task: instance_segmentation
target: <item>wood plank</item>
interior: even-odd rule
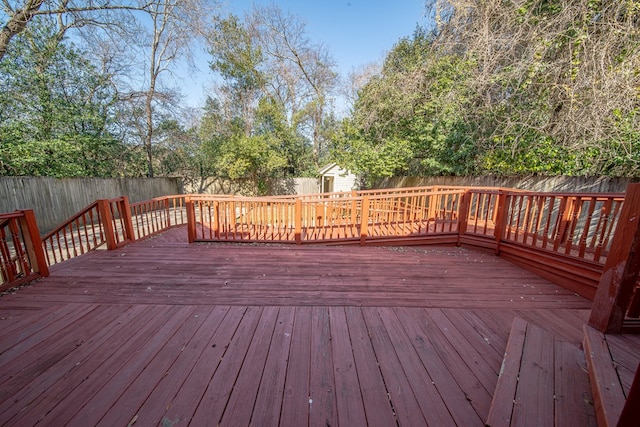
[[[33,425],[38,422],[66,422],[78,412],[104,384],[109,381],[112,372],[116,372],[124,365],[135,351],[145,344],[162,325],[164,320],[162,314],[169,315],[176,313],[180,307],[151,307],[146,308],[140,317],[131,319],[125,328],[121,329],[119,335],[114,335],[110,343],[113,347],[102,347],[98,349],[87,358],[85,363],[78,366],[72,371],[70,376],[64,376],[48,389],[42,397],[29,406],[28,411],[22,411],[13,421],[18,425]],[[92,381],[82,381],[88,377],[92,377]]]
[[[614,366],[611,359],[611,355],[604,334],[587,325],[584,326],[585,336],[584,346],[586,359],[589,370],[589,374],[598,426],[615,426],[621,414],[625,400],[625,396]]]
[[[231,307],[218,327],[210,336],[202,352],[180,388],[180,392],[176,394],[168,407],[164,408],[162,420],[174,425],[187,425],[191,420],[230,346],[234,336],[240,334],[245,330],[251,331],[250,324],[258,311],[256,308],[250,312],[252,320],[243,323],[243,330],[238,329],[248,309],[244,307]]]
[[[378,308],[377,312],[387,330],[389,338],[395,350],[404,372],[416,396],[420,396],[419,401],[423,414],[428,423],[434,423],[441,426],[456,424],[436,387],[437,385],[430,375],[425,369],[407,336],[392,309],[388,308]],[[465,407],[461,407],[459,416],[464,416],[470,414],[464,411]],[[470,420],[477,420],[474,413]],[[470,422],[468,417],[465,422]]]
[[[552,425],[554,421],[554,339],[552,335],[541,328],[530,325],[527,330],[520,370],[518,387],[516,391],[512,421],[514,425],[523,426],[531,426]]]
[[[375,353],[393,406],[400,425],[426,425],[427,421],[423,414],[418,400],[413,391],[391,342],[388,333],[375,309],[363,308],[363,314]]]
[[[354,361],[356,366],[367,420],[367,425],[383,427],[396,424],[396,417],[389,398],[389,394],[381,373],[363,316],[360,308],[352,307],[346,307],[345,311],[349,327]]]
[[[231,340],[226,351],[213,376],[207,383],[207,388],[190,422],[196,425],[217,425],[222,418],[230,396],[248,350],[250,346],[263,311],[263,307],[249,307],[243,317],[236,332],[237,339]]]
[[[123,358],[127,361],[113,371],[112,375],[108,375],[109,381],[100,388],[96,393],[92,394],[86,404],[82,405],[80,400],[75,402],[77,413],[67,421],[69,426],[79,426],[96,425],[104,416],[119,398],[124,388],[131,384],[131,380],[139,376],[167,342],[179,329],[186,320],[193,315],[194,307],[184,306],[179,308],[172,316],[163,319],[160,328],[152,334],[144,345],[136,346],[132,343],[129,354]]]
[[[0,331],[0,346],[14,352],[13,362],[5,365],[5,401],[0,400],[0,424],[23,425],[63,423],[92,404],[100,409],[86,418],[89,422],[101,416],[103,424],[123,423],[187,425],[201,423],[306,425],[313,424],[423,425],[444,415],[437,423],[478,424],[487,416],[511,322],[516,312],[542,326],[559,329],[562,335],[574,335],[590,302],[494,256],[457,247],[408,247],[404,248],[253,245],[168,243],[158,238],[74,259],[53,269],[52,277],[0,299],[0,313],[21,317],[11,324],[12,333]],[[62,306],[75,313],[76,307],[96,307],[65,326],[56,328]],[[162,332],[163,338],[144,348],[183,309],[203,314],[197,321],[190,315]],[[42,336],[32,344],[12,351],[15,345],[41,332]],[[388,231],[404,232],[403,227],[391,224]],[[69,347],[77,338],[83,342],[77,349]],[[344,412],[353,405],[358,411]]]
[[[442,309],[442,313],[447,317],[456,328],[465,338],[483,357],[488,363],[497,366],[501,365],[503,354],[490,344],[490,342],[485,339],[486,337],[479,333],[472,323],[467,322],[461,310],[447,309]]]
[[[282,425],[304,426],[309,424],[310,393],[309,386],[311,355],[311,327],[313,312],[311,307],[296,307],[295,316],[285,383],[285,388],[280,421]]]
[[[194,367],[205,351],[213,346],[212,340],[230,310],[229,306],[217,306],[212,308],[207,308],[210,312],[192,339],[186,344],[179,357],[167,372],[163,374],[161,381],[155,386],[136,414],[139,420],[150,425],[167,424],[174,424],[171,420],[164,416],[166,410],[172,406],[174,398],[179,394],[189,394],[181,388]]]
[[[76,378],[75,373],[91,366],[94,359],[100,362],[107,352],[103,351],[97,352],[107,343],[111,343],[115,346],[119,345],[122,330],[132,321],[138,321],[146,323],[151,317],[151,311],[145,310],[143,306],[129,307],[120,306],[121,313],[107,325],[50,369],[30,382],[28,386],[13,384],[10,389],[12,394],[9,399],[0,402],[0,423],[10,420],[20,412],[46,413],[57,402],[46,396],[65,396],[74,386]],[[79,375],[89,375],[88,369]]]
[[[285,385],[286,373],[289,358],[295,315],[295,307],[280,307],[278,313],[278,317],[264,368],[251,419],[251,425],[260,426],[279,425]]]
[[[394,311],[398,317],[417,354],[446,405],[454,421],[458,425],[470,426],[475,425],[484,425],[483,421],[489,406],[489,397],[478,382],[472,383],[465,381],[459,384],[431,343],[428,336],[420,329],[418,319],[405,309],[396,308]],[[479,390],[483,391],[481,398],[477,398]]]
[[[183,317],[174,335],[169,338],[151,360],[144,362],[145,366],[139,375],[130,380],[127,388],[108,409],[97,425],[107,426],[122,425],[127,425],[134,420],[148,422],[141,417],[138,411],[142,405],[146,401],[153,390],[157,388],[159,384],[196,332],[206,319],[209,308],[200,306],[196,306],[187,312],[187,316]],[[98,397],[104,405],[106,398]],[[107,394],[101,390],[101,395]]]
[[[0,370],[11,362],[17,357],[31,349],[36,347],[49,336],[54,334],[64,329],[83,316],[96,308],[96,306],[91,304],[83,305],[74,305],[68,304],[63,306],[48,316],[45,322],[39,323],[34,323],[20,331],[13,339],[0,342]]]
[[[220,425],[249,425],[258,390],[257,384],[259,384],[263,375],[268,354],[278,317],[279,307],[264,307],[262,314],[241,367],[220,421]],[[214,420],[209,418],[209,422]]]
[[[493,390],[497,381],[501,362],[491,362],[484,357],[490,352],[485,349],[479,349],[470,344],[466,336],[459,331],[454,323],[439,309],[429,309],[425,312],[432,319],[434,323],[442,332],[442,336],[446,338],[454,349],[459,353],[462,358],[487,390]]]
[[[597,423],[589,389],[589,381],[584,353],[580,349],[569,343],[562,341],[555,341],[555,389],[554,393],[555,411],[555,426],[587,426],[595,427]]]
[[[338,425],[366,425],[367,423],[358,373],[354,358],[351,339],[344,308],[340,307],[329,307],[331,334],[331,344],[334,374],[336,405]]]
[[[500,373],[487,419],[486,425],[491,427],[510,426],[514,415],[513,412],[518,382],[518,373],[520,372],[525,339],[528,325],[527,322],[519,318],[515,318],[512,323],[511,331],[505,352]]]
[[[337,419],[335,386],[333,370],[333,359],[331,347],[331,335],[329,311],[327,307],[314,307],[311,328],[311,355],[309,397],[309,426],[328,426],[337,425]]]

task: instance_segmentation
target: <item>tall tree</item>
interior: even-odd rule
[[[147,160],[147,177],[153,177],[155,164],[153,147],[156,127],[179,109],[179,90],[170,84],[171,76],[179,62],[191,63],[199,39],[203,39],[209,31],[207,22],[212,20],[217,2],[202,0],[151,0],[145,5],[146,19],[142,19],[139,28],[125,35],[130,43],[130,48],[138,53],[138,65],[145,70],[143,79],[135,78],[128,79],[129,89],[122,91],[122,98],[128,102],[132,125],[146,154]]]
[[[274,77],[270,84],[272,95],[277,96],[290,112],[292,120],[307,128],[313,148],[313,161],[318,166],[326,137],[323,133],[324,122],[327,118],[338,83],[338,76],[334,70],[335,62],[326,48],[321,44],[313,44],[306,33],[305,24],[296,16],[285,13],[276,6],[272,5],[265,7],[254,7],[249,18],[249,27],[256,32],[261,47]]]
[[[40,19],[31,24],[30,29],[20,34],[7,52],[7,60],[0,62],[0,88],[3,94],[0,102],[0,174],[16,175],[87,176],[113,176],[126,171],[125,165],[131,152],[124,146],[114,131],[112,118],[116,99],[116,94],[109,75],[103,74],[84,58],[84,53],[58,37],[56,24],[49,19]]]
[[[226,121],[231,127],[241,124],[245,137],[268,133],[283,139],[281,144],[289,163],[285,172],[294,175],[308,174],[316,169],[334,121],[331,114],[332,100],[336,88],[337,75],[333,70],[333,62],[323,46],[311,43],[305,31],[305,26],[297,17],[283,13],[279,8],[273,6],[264,8],[256,7],[243,19],[231,15],[218,21],[217,30],[211,40],[212,68],[220,74],[224,81],[218,94],[222,109],[228,115]],[[278,131],[259,126],[259,111],[269,110],[278,117]]]
[[[0,62],[6,54],[9,45],[14,38],[28,27],[35,17],[42,16],[56,17],[60,24],[59,31],[63,32],[70,28],[92,25],[103,26],[117,26],[124,22],[119,14],[103,12],[122,12],[145,11],[148,5],[144,1],[128,0],[108,0],[100,1],[90,0],[86,1],[78,0],[3,0],[3,5],[0,24]]]

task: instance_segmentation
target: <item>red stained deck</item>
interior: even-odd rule
[[[0,424],[7,425],[167,425],[351,426],[368,425],[485,425],[514,317],[519,317],[554,335],[577,350],[583,338],[582,328],[592,303],[498,257],[462,248],[440,247],[387,248],[347,246],[295,246],[212,244],[186,244],[186,230],[180,227],[155,238],[112,251],[96,251],[53,267],[49,278],[0,299]]]

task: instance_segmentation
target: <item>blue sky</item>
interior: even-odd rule
[[[350,72],[363,65],[382,60],[386,54],[400,38],[411,35],[418,24],[424,24],[424,10],[425,0],[398,0],[394,1],[372,0],[226,0],[225,10],[241,16],[251,8],[252,4],[263,5],[276,4],[284,11],[299,16],[306,24],[307,32],[313,42],[325,44],[336,61],[339,73],[344,77]],[[212,74],[208,70],[206,55],[199,66],[202,71],[191,78],[182,81],[183,90],[188,97],[189,104],[193,106],[202,105],[204,98],[204,89],[212,78]]]

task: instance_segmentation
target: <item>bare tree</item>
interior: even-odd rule
[[[89,25],[106,26],[118,26],[122,21],[115,13],[105,14],[105,12],[126,12],[147,11],[150,4],[142,0],[42,0],[2,0],[3,12],[0,34],[0,60],[2,60],[13,37],[24,31],[34,17],[46,15],[58,17],[61,33],[71,28],[76,28]]]
[[[275,5],[265,7],[254,7],[248,19],[251,30],[257,37],[274,79],[269,82],[271,91],[287,106],[292,121],[298,120],[308,125],[310,137],[313,145],[313,159],[317,166],[323,143],[322,127],[332,102],[334,93],[338,86],[338,74],[334,71],[335,62],[324,45],[312,43],[307,34],[304,22],[294,15],[286,14]]]
[[[140,112],[142,121],[136,121],[140,138],[147,157],[147,176],[154,177],[153,145],[155,128],[163,113],[176,106],[178,99],[177,91],[169,86],[162,78],[163,75],[171,75],[179,59],[192,65],[194,52],[199,38],[204,38],[208,33],[208,23],[213,21],[212,17],[216,4],[206,0],[153,0],[145,7],[149,17],[149,22],[139,33],[130,35],[142,57],[146,71],[146,78],[141,89],[130,92],[129,97],[133,104],[132,111]]]

